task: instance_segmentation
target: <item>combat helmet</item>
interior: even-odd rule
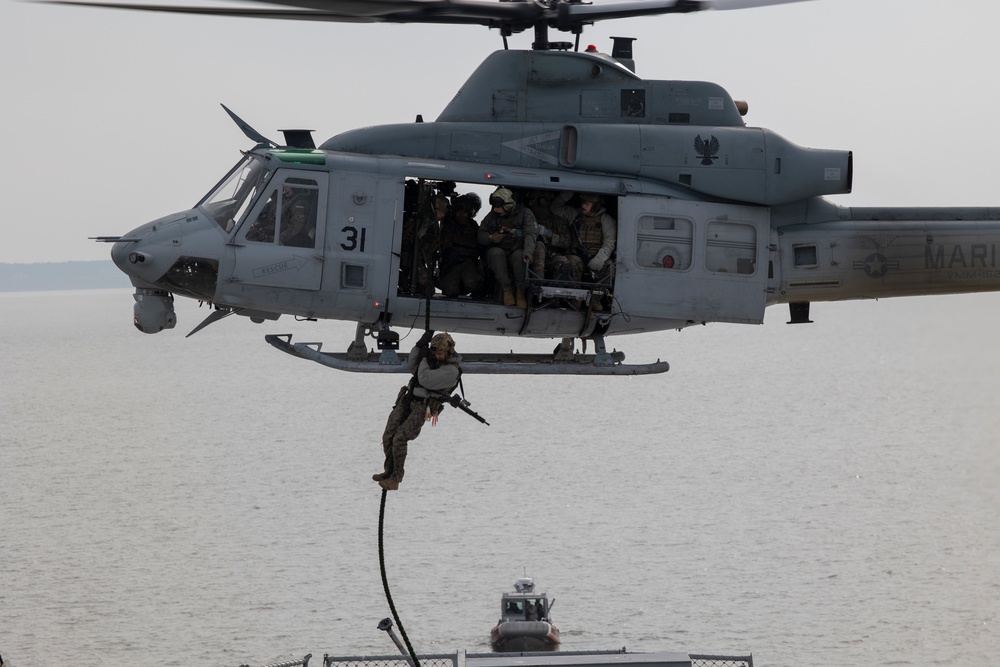
[[[449,201],[447,197],[443,195],[435,195],[430,199],[431,203],[432,209],[438,211],[443,212],[447,212],[449,205]]]
[[[478,213],[482,206],[482,201],[478,194],[474,192],[470,192],[457,197],[454,205],[464,207],[469,211],[470,217],[475,217]]]
[[[447,333],[441,333],[434,335],[429,344],[430,350],[434,353],[441,353],[447,356],[453,355],[455,351],[455,343],[453,338]]]
[[[512,212],[516,205],[511,190],[504,187],[498,187],[490,196],[489,201],[491,208],[502,207],[508,213]]]

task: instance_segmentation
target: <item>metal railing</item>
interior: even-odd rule
[[[413,667],[410,659],[404,655],[358,656],[334,656],[323,654],[323,667]],[[753,655],[741,656],[731,656],[700,654],[689,654],[692,667],[753,667]],[[496,657],[496,654],[468,654],[461,653],[418,655],[421,667],[464,667],[469,658]],[[564,655],[594,655],[620,653],[624,651],[577,651],[569,652],[521,653],[521,658],[533,655],[543,656]],[[262,667],[307,667],[312,654],[308,654],[299,660],[267,665]],[[251,667],[248,665],[241,665],[238,667]]]
[[[312,658],[312,654],[307,654],[302,659],[298,660],[272,664],[263,666],[264,667],[308,667],[308,661]],[[251,666],[243,664],[239,667],[249,667]]]
[[[390,656],[331,656],[324,653],[323,662],[323,667],[411,667],[411,663],[408,657],[402,655]],[[421,667],[458,667],[458,654],[431,654],[417,656]]]
[[[692,667],[753,667],[753,662],[752,655],[744,656],[727,656],[713,655],[689,654]]]

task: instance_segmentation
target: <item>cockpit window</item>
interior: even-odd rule
[[[217,223],[227,232],[233,229],[268,178],[270,170],[266,168],[262,157],[250,154],[246,156],[199,205],[205,208]]]
[[[245,240],[260,243],[274,243],[276,239],[279,245],[299,247],[315,247],[318,189],[320,184],[314,179],[292,177],[274,185],[268,193],[266,202],[244,235]]]

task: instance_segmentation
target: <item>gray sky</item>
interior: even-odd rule
[[[497,32],[477,27],[316,23],[165,15],[68,7],[0,0],[0,122],[4,137],[0,263],[107,259],[110,247],[86,240],[88,236],[124,233],[144,222],[191,206],[217,182],[251,144],[218,106],[223,102],[268,137],[279,138],[279,127],[315,128],[318,141],[354,127],[434,118],[482,59],[502,45]],[[605,22],[589,29],[581,40],[609,52],[611,35],[634,35],[638,74],[650,79],[713,80],[750,104],[748,125],[766,127],[803,146],[854,150],[854,194],[831,198],[842,205],[1000,205],[993,167],[1000,153],[1000,86],[995,85],[996,27],[1000,22],[1000,2],[990,0],[815,0],[766,8]],[[512,47],[528,48],[531,35],[513,36]]]

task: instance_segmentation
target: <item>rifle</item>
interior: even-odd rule
[[[583,261],[583,272],[592,276],[596,281],[596,276],[589,268],[589,263],[593,258],[583,243],[579,228],[583,217],[578,215],[570,225],[575,241],[574,253]]]
[[[475,418],[480,422],[488,426],[491,425],[483,417],[469,407],[470,403],[468,401],[456,394],[449,394],[439,391],[427,390],[429,396],[435,398],[456,408]]]

